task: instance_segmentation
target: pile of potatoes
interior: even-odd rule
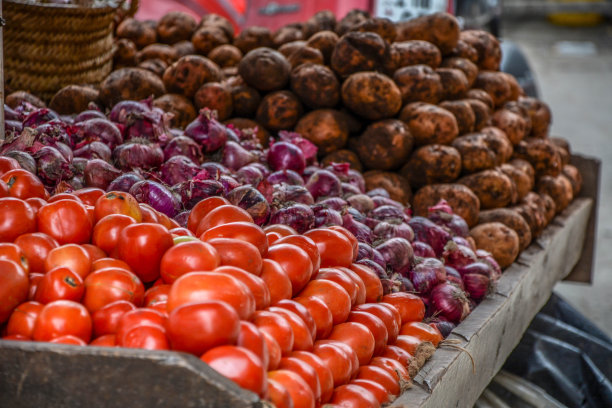
[[[157,22],[126,19],[116,27],[115,69],[98,88],[71,86],[59,91],[49,106],[65,114],[85,109],[92,100],[108,108],[123,99],[143,99],[153,94],[155,105],[174,114],[173,127],[185,127],[203,106],[215,109],[219,119],[243,129],[256,127],[262,145],[279,130],[294,130],[317,145],[322,163],[345,161],[364,173],[368,188],[386,187],[397,200],[412,204],[416,215],[424,215],[429,207],[444,197],[472,228],[478,246],[493,252],[503,266],[509,265],[561,210],[565,209],[581,188],[581,174],[569,162],[569,145],[565,140],[547,137],[552,114],[545,103],[525,95],[514,77],[499,71],[501,52],[499,41],[487,32],[476,30],[461,31],[454,16],[442,12],[396,24],[355,9],[339,21],[330,11],[320,12],[304,23],[289,24],[274,32],[262,27],[249,27],[237,34],[226,18],[208,14],[199,21],[182,12],[170,12]]]

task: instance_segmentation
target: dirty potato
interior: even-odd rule
[[[391,199],[395,200],[404,204],[408,204],[412,198],[412,192],[408,181],[402,176],[396,173],[377,170],[370,170],[363,174],[366,185],[366,191],[367,191],[377,188],[382,188],[388,191]]]
[[[326,66],[318,64],[307,63],[299,66],[292,70],[290,78],[291,89],[305,105],[312,109],[325,108],[331,108],[337,105],[340,99],[340,83],[332,70]]]
[[[199,110],[206,107],[217,111],[218,120],[223,121],[231,117],[233,110],[233,99],[232,94],[225,84],[217,82],[209,82],[200,87],[194,96],[194,100],[196,108]]]
[[[439,106],[451,112],[456,118],[460,135],[472,132],[474,129],[476,118],[475,114],[470,104],[467,100],[455,100],[453,101],[445,101],[439,104]]]
[[[435,104],[441,99],[442,93],[442,83],[439,74],[427,65],[411,65],[399,69],[393,74],[393,79],[399,88],[402,96],[402,100],[403,104],[419,101]]]
[[[221,72],[218,66],[208,58],[197,55],[189,55],[181,58],[168,67],[163,76],[164,85],[169,93],[179,93],[191,99],[199,88],[205,83],[219,81],[221,78]]]
[[[450,144],[458,135],[458,126],[454,115],[449,111],[438,106],[420,102],[415,102],[405,106],[400,113],[399,118],[407,123],[413,136],[417,146],[428,144]]]
[[[396,169],[403,165],[408,158],[412,150],[413,144],[413,140],[407,125],[402,121],[395,119],[388,119],[372,123],[357,139],[352,146],[359,157],[361,162],[367,169],[387,170]]]
[[[413,208],[415,215],[422,216],[427,216],[429,207],[435,205],[442,199],[446,200],[452,208],[455,213],[463,218],[470,227],[477,224],[480,207],[480,203],[478,197],[465,185],[453,183],[454,184],[443,184],[427,185],[419,189],[414,196],[412,209]]]
[[[256,112],[256,121],[260,123],[267,129],[273,131],[292,129],[298,121],[302,114],[302,106],[295,94],[289,91],[276,91],[268,94],[263,98]]]
[[[183,96],[178,94],[167,94],[153,100],[153,106],[157,107],[174,115],[170,122],[171,126],[174,128],[184,128],[195,119],[197,115],[194,107],[190,100]]]
[[[458,180],[458,183],[465,185],[473,191],[479,199],[482,209],[487,209],[504,207],[511,203],[513,198],[513,192],[516,193],[512,180],[501,171],[494,169],[489,169],[480,172],[465,176]]]
[[[288,83],[291,69],[291,66],[285,57],[279,52],[269,48],[257,48],[247,53],[238,65],[239,73],[246,83],[256,89],[263,91],[269,91],[281,89]]]
[[[424,185],[442,183],[448,183],[454,181],[459,177],[461,170],[461,156],[455,147],[433,144],[420,147],[415,150],[401,170],[401,174],[409,180],[411,186],[418,188]]]
[[[510,208],[499,208],[497,209],[485,210],[480,212],[478,223],[481,224],[492,222],[497,222],[502,223],[516,232],[519,240],[519,252],[523,251],[530,243],[532,239],[531,231],[529,225],[521,215],[517,211]]]
[[[490,253],[497,262],[501,268],[505,268],[511,265],[518,256],[520,246],[518,234],[514,230],[499,222],[487,222],[489,223],[480,224],[470,230],[470,235],[474,240],[478,249],[482,249]]]
[[[330,109],[317,109],[306,114],[300,119],[295,127],[296,132],[313,143],[317,146],[319,155],[324,156],[344,147],[347,141],[349,134],[349,125],[345,115],[336,110]]]
[[[372,120],[376,120],[394,116],[400,109],[402,104],[402,100],[400,91],[396,84],[388,77],[383,74],[375,72],[360,72],[350,76],[343,84],[341,90],[341,94],[342,100],[345,106],[355,113],[365,118]]]
[[[105,106],[110,107],[122,100],[140,100],[145,99],[151,96],[157,97],[166,93],[166,89],[162,80],[157,76],[151,72],[140,68],[123,68],[114,71],[104,80],[100,86],[100,92],[99,96],[100,100]]]

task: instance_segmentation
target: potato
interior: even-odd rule
[[[217,27],[223,30],[227,37],[231,40],[234,38],[235,32],[234,27],[230,21],[224,17],[220,15],[212,13],[207,14],[203,15],[201,20],[196,29],[203,27],[210,27],[212,26]]]
[[[364,10],[354,9],[348,12],[340,21],[338,21],[335,27],[335,32],[341,36],[350,31],[354,27],[362,23],[370,18],[371,16],[369,12]]]
[[[390,198],[404,204],[408,204],[412,198],[412,192],[409,184],[407,180],[399,174],[377,170],[372,170],[363,174],[366,185],[366,191],[367,191],[377,188],[382,188],[388,191]]]
[[[509,164],[519,169],[527,175],[531,181],[532,188],[535,183],[535,170],[531,164],[528,161],[516,158],[510,161]]]
[[[222,29],[216,26],[204,26],[196,30],[191,38],[195,51],[202,55],[206,55],[212,51],[213,49],[222,45],[229,44],[231,40]]]
[[[465,185],[453,183],[455,184],[441,184],[427,185],[419,189],[416,193],[413,200],[413,209],[416,216],[428,216],[428,208],[436,204],[442,199],[446,200],[456,214],[462,217],[470,227],[476,225],[480,208],[480,203],[478,197]]]
[[[166,112],[172,113],[174,116],[170,122],[171,127],[183,129],[196,118],[197,114],[195,109],[190,100],[183,96],[178,94],[167,94],[158,98],[153,101],[153,106],[157,107]]]
[[[442,83],[439,74],[427,65],[411,65],[399,69],[393,74],[393,79],[399,88],[402,96],[402,100],[403,104],[419,101],[435,104],[441,99],[442,93]]]
[[[477,77],[478,73],[478,67],[474,63],[469,60],[465,58],[455,57],[447,58],[441,61],[440,67],[445,68],[450,68],[457,69],[463,72],[467,80],[467,85],[468,89],[473,85]]]
[[[579,170],[574,166],[570,164],[565,164],[562,169],[562,176],[566,177],[570,182],[572,186],[573,197],[577,197],[582,188],[583,180],[582,176]]]
[[[455,47],[448,55],[448,57],[453,58],[457,57],[466,59],[470,61],[475,64],[477,64],[479,59],[478,52],[475,48],[463,40],[459,39]]]
[[[121,66],[123,67],[136,65],[137,59],[137,48],[134,42],[128,39],[123,38],[116,41],[115,44],[116,48],[113,59],[113,63],[114,67]]]
[[[158,77],[162,78],[165,71],[168,67],[167,63],[161,59],[157,58],[152,59],[148,59],[142,62],[137,66],[140,68],[145,69],[153,73]]]
[[[392,43],[390,53],[391,51],[393,70],[412,65],[427,65],[434,69],[439,67],[442,59],[440,50],[433,44],[429,42],[420,40],[413,40]]]
[[[318,49],[323,55],[325,64],[330,64],[331,56],[335,47],[339,40],[338,36],[335,32],[331,31],[320,31],[311,36],[306,43],[307,46]]]
[[[393,116],[400,110],[402,103],[401,94],[399,89],[395,83],[388,77],[383,74],[375,72],[359,72],[348,77],[343,84],[341,90],[341,95],[343,104],[355,113],[365,118],[372,120],[376,120],[386,118]]]
[[[476,119],[474,112],[470,104],[467,100],[456,100],[454,101],[446,101],[442,102],[439,106],[451,112],[455,117],[457,121],[459,131],[459,135],[469,133],[473,131]]]
[[[485,142],[496,155],[496,164],[499,165],[510,160],[513,154],[513,147],[506,135],[501,129],[493,126],[482,128],[481,132],[483,135]]]
[[[117,26],[115,34],[117,38],[125,38],[130,40],[140,49],[157,41],[157,34],[155,28],[148,25],[145,22],[131,18],[126,18]]]
[[[462,177],[457,182],[465,185],[473,191],[479,199],[482,208],[487,209],[504,207],[511,203],[513,198],[513,192],[516,193],[516,190],[513,191],[513,185],[512,180],[501,171],[494,169],[488,169],[469,175]]]
[[[152,95],[156,97],[160,96],[166,93],[166,89],[162,80],[151,72],[140,68],[124,68],[114,71],[108,76],[105,79],[100,86],[99,100],[106,106],[111,107],[118,102],[124,100],[140,100],[145,99]]]
[[[485,90],[491,97],[493,102],[494,107],[500,107],[511,99],[511,89],[503,73],[491,71],[480,71],[473,86],[476,88]]]
[[[421,147],[415,150],[401,170],[401,174],[409,180],[411,186],[419,188],[424,185],[440,183],[448,183],[454,181],[459,177],[461,170],[461,157],[458,151],[454,147],[443,145],[432,144]]]
[[[316,13],[311,17],[307,20],[303,27],[306,38],[309,38],[313,35],[318,32],[325,31],[334,31],[337,24],[336,16],[332,11],[328,10],[321,10]]]
[[[269,91],[281,89],[288,83],[290,74],[291,66],[285,57],[279,52],[269,48],[257,48],[247,53],[238,65],[239,73],[246,83],[256,89],[263,91]]]
[[[246,54],[252,50],[262,47],[271,48],[273,45],[272,34],[268,28],[255,26],[251,26],[244,29],[235,37],[233,42],[236,47],[240,49],[243,54]]]
[[[278,48],[278,52],[282,54],[287,58],[294,52],[306,46],[308,46],[307,45],[306,41],[300,40],[283,44],[282,46]]]
[[[518,115],[522,118],[525,123],[525,131],[526,135],[530,135],[532,125],[530,116],[528,110],[517,101],[510,101],[503,105],[503,109],[510,111]]]
[[[354,73],[364,71],[373,71],[381,69],[384,65],[385,61],[389,58],[389,44],[377,34],[369,32],[349,32],[341,37],[333,50],[330,62],[332,68],[340,77],[345,78]]]
[[[536,186],[537,191],[541,194],[547,194],[554,200],[556,212],[559,213],[565,209],[570,204],[573,199],[573,190],[572,185],[569,179],[562,175],[556,177],[548,176],[544,176],[539,179]]]
[[[509,96],[510,101],[517,101],[519,97],[525,95],[524,91],[514,76],[510,74],[505,72],[501,72],[506,80],[509,86],[510,90],[510,98]]]
[[[397,169],[407,160],[412,150],[413,144],[413,140],[407,125],[402,121],[395,119],[387,119],[373,123],[357,138],[352,146],[359,157],[361,162],[367,169],[388,170]]]
[[[233,112],[236,117],[253,117],[261,101],[261,97],[258,91],[244,83],[243,79],[240,77],[235,77],[227,80],[227,86],[232,95]]]
[[[567,139],[562,138],[558,137],[550,137],[549,140],[558,147],[559,147],[566,151],[568,154],[571,153],[571,147]]]
[[[459,99],[464,97],[469,87],[467,78],[462,70],[451,68],[439,68],[435,70],[440,76],[442,87],[442,99],[448,100]]]
[[[179,11],[171,11],[161,17],[157,26],[157,35],[161,43],[174,44],[180,41],[184,41],[190,39],[198,24],[194,18],[190,14]]]
[[[530,136],[537,138],[545,138],[548,134],[549,127],[551,122],[551,111],[547,104],[541,101],[531,97],[519,97],[518,102],[522,106],[528,111],[532,123]]]
[[[490,252],[501,268],[505,268],[511,265],[518,256],[520,247],[518,234],[514,230],[499,222],[490,222],[478,225],[470,231],[470,235],[475,241],[477,248]]]
[[[164,44],[151,44],[142,49],[137,55],[138,61],[141,62],[151,59],[160,59],[164,61],[168,65],[169,65],[176,61],[179,57],[176,49],[168,45]]]
[[[207,57],[214,62],[221,68],[232,67],[238,66],[243,56],[241,51],[236,47],[232,45],[228,44],[224,44],[216,47],[208,53]]]
[[[525,218],[532,229],[532,236],[539,236],[551,219],[552,219],[548,213],[547,205],[543,195],[533,192],[529,192],[523,199],[518,207],[527,207],[528,211],[524,210],[522,213],[520,209],[519,212],[522,216],[525,214]],[[530,223],[533,222],[533,225]]]
[[[38,108],[45,108],[46,106],[45,102],[33,95],[25,91],[16,91],[11,93],[5,97],[5,103],[10,107],[14,109],[18,107],[22,102],[26,102]]]
[[[368,32],[372,32],[376,33],[382,37],[387,42],[391,43],[395,40],[397,32],[395,24],[390,20],[386,18],[375,17],[371,17],[351,27],[348,31]]]
[[[292,129],[302,114],[302,107],[297,97],[291,91],[275,91],[264,96],[256,112],[256,121],[262,124],[266,129],[274,131],[288,129]]]
[[[472,99],[478,100],[485,104],[489,109],[489,110],[493,110],[494,106],[492,97],[484,90],[482,89],[469,89],[466,95],[467,98]]]
[[[454,115],[450,112],[438,106],[420,102],[415,102],[405,106],[400,113],[399,118],[407,123],[413,136],[417,146],[428,144],[450,144],[458,135],[458,126]]]
[[[474,173],[479,171],[493,168],[497,163],[497,157],[495,152],[486,142],[484,135],[481,133],[473,133],[467,135],[461,136],[457,138],[452,142],[452,146],[458,150],[461,156],[461,165],[463,172],[467,174]]]
[[[544,204],[545,214],[547,224],[550,224],[554,218],[556,214],[556,205],[553,199],[547,194],[539,194]]]
[[[300,119],[295,127],[295,131],[313,143],[317,146],[319,155],[326,155],[344,147],[349,135],[349,126],[345,115],[338,111],[330,109],[320,109],[309,112]]]
[[[186,40],[184,41],[180,41],[172,45],[172,46],[176,51],[177,55],[177,59],[184,56],[189,55],[195,54],[196,52],[192,42],[190,40]]]
[[[513,204],[521,200],[533,187],[533,180],[524,172],[517,167],[511,165],[507,163],[505,163],[498,167],[500,171],[501,171],[513,181],[516,188],[516,200],[513,200]]]
[[[333,71],[326,66],[317,64],[305,63],[292,70],[290,77],[291,90],[295,93],[304,104],[310,108],[316,109],[321,108],[330,108],[336,106],[340,99],[340,84]]]
[[[99,91],[91,87],[75,85],[68,85],[59,90],[52,98],[49,104],[49,108],[61,115],[65,115],[79,113],[88,109],[89,103],[98,101]]]
[[[206,107],[217,111],[218,120],[223,121],[231,117],[233,110],[233,99],[232,94],[224,84],[217,82],[209,82],[200,87],[194,96],[194,100],[196,108],[199,110]]]
[[[318,49],[305,46],[296,50],[288,56],[288,61],[293,69],[302,64],[307,63],[317,64],[324,65],[324,59],[322,53]]]
[[[475,48],[478,54],[478,60],[476,63],[480,69],[485,70],[495,71],[499,70],[501,59],[501,49],[499,41],[491,34],[482,30],[466,30],[461,32],[460,39]]]
[[[546,175],[555,177],[560,174],[562,167],[562,162],[557,147],[547,139],[527,138],[515,146],[515,157],[526,160],[533,166],[537,177],[545,176]]]
[[[478,131],[482,129],[487,126],[490,118],[490,109],[485,103],[480,100],[479,99],[464,99],[470,106],[473,112],[475,117],[474,126],[474,131]]]
[[[497,209],[486,210],[480,212],[478,223],[481,224],[493,222],[497,222],[502,223],[516,232],[519,240],[519,252],[523,251],[530,243],[532,239],[531,231],[529,225],[521,215],[515,210],[508,208],[499,208]]]
[[[437,46],[444,55],[450,53],[456,47],[460,37],[460,30],[458,21],[455,17],[447,13],[440,12],[397,23],[397,34],[396,41],[417,40],[422,40],[430,42]]]
[[[238,78],[239,76],[237,67],[224,67],[226,68],[221,68],[222,75],[222,79],[225,80],[230,79],[235,77]]]
[[[349,163],[350,167],[362,173],[363,167],[356,153],[350,150],[345,149],[341,149],[333,152],[325,156],[321,161],[321,166],[325,167],[334,163]]]
[[[255,135],[259,141],[262,146],[267,147],[270,136],[269,132],[265,129],[262,125],[255,121],[247,118],[242,118],[237,117],[226,120],[223,124],[235,126],[234,127],[243,131],[250,129],[251,130],[256,130]]]
[[[300,23],[292,23],[284,26],[275,31],[272,37],[273,45],[275,49],[286,43],[294,41],[303,40],[304,36],[302,27]]]
[[[171,93],[178,93],[182,94],[188,98],[192,98],[197,90],[205,83],[219,81],[221,78],[221,72],[218,66],[213,62],[207,58],[196,55],[182,57],[170,66],[165,72],[163,76],[163,80],[167,90]]]

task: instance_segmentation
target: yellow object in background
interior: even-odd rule
[[[603,17],[601,14],[592,12],[586,12],[582,13],[574,12],[572,13],[558,13],[550,14],[548,17],[551,22],[558,25],[579,27],[594,26],[601,23],[603,21]],[[559,3],[568,2],[580,2],[591,3],[600,2],[603,0],[554,0]]]

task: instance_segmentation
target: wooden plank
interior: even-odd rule
[[[475,372],[466,352],[453,349],[440,348],[414,379],[415,387],[402,395],[390,406],[395,407],[471,407],[516,346],[532,319],[548,299],[555,283],[567,275],[579,259],[585,237],[587,222],[593,206],[593,200],[589,198],[578,198],[570,205],[519,258],[502,276],[496,293],[482,302],[453,332],[449,338],[458,340],[460,346],[467,350],[475,361]]]

